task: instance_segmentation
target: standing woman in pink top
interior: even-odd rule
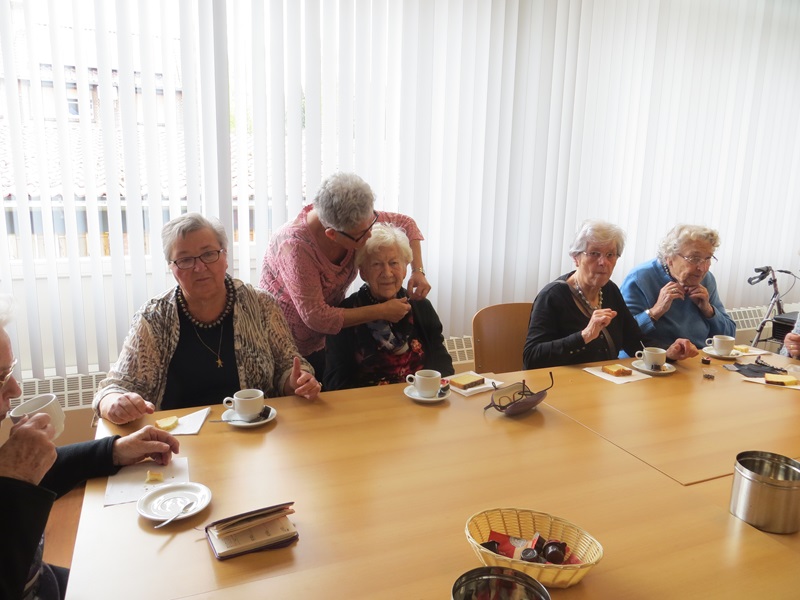
[[[263,260],[260,287],[272,293],[283,311],[300,353],[314,367],[318,382],[323,378],[325,365],[325,335],[337,333],[343,328],[378,320],[398,322],[411,310],[407,299],[394,298],[375,305],[352,308],[338,308],[357,272],[354,262],[355,252],[366,243],[375,222],[393,223],[404,230],[409,239],[412,251],[411,274],[407,287],[411,299],[424,299],[431,288],[425,276],[420,243],[423,237],[413,219],[402,214],[374,211],[374,195],[369,185],[354,173],[335,173],[323,182],[312,204],[303,208],[295,220],[284,225],[272,238]]]

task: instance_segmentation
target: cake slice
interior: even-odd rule
[[[603,372],[617,377],[622,376],[627,376],[632,374],[632,370],[620,364],[603,365],[602,367]]]
[[[766,373],[765,376],[765,382],[768,384],[784,386],[794,386],[798,385],[798,380],[794,376],[778,374]]]
[[[460,389],[465,390],[481,385],[485,383],[485,379],[481,376],[470,373],[466,373],[456,376],[450,377],[450,385]]]

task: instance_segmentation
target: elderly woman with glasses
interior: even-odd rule
[[[336,334],[344,328],[377,320],[397,322],[404,318],[411,309],[406,298],[394,298],[374,305],[349,308],[339,307],[356,275],[355,254],[368,240],[375,222],[392,222],[403,228],[408,235],[412,252],[411,273],[408,283],[409,299],[424,299],[430,289],[423,266],[420,242],[423,238],[413,219],[404,215],[374,210],[374,195],[369,185],[357,175],[350,173],[336,173],[323,182],[312,204],[303,208],[298,216],[273,235],[263,260],[260,287],[272,293],[282,309],[300,352],[313,366],[318,377],[322,379],[325,368],[325,335]]]
[[[148,301],[135,315],[117,362],[102,382],[94,399],[94,408],[100,416],[118,424],[127,423],[155,410],[215,404],[243,388],[259,388],[267,396],[297,395],[314,399],[321,389],[310,365],[300,359],[282,312],[270,294],[230,277],[227,273],[227,235],[220,223],[211,221],[196,213],[189,213],[167,223],[162,230],[163,251],[178,286]]]
[[[601,221],[586,221],[582,225],[570,247],[569,254],[577,268],[544,287],[534,301],[523,357],[524,367],[529,369],[616,359],[623,350],[630,357],[644,344],[655,345],[642,332],[626,305],[618,288],[610,279],[617,261],[624,248],[625,236],[620,227]],[[678,360],[698,355],[696,348],[689,340],[679,339],[667,346],[667,359]]]
[[[421,369],[434,369],[445,375],[453,374],[452,360],[444,345],[441,322],[431,303],[426,299],[408,301],[411,310],[397,322],[380,319],[344,329],[334,336],[329,336],[326,343],[326,369],[324,383],[326,389],[341,389],[404,382],[407,375],[412,374]],[[341,306],[348,309],[373,306],[392,299],[409,300],[403,284],[412,253],[408,238],[400,228],[390,224],[376,224],[371,236],[356,254],[355,263],[364,284],[359,290],[344,300]]]
[[[720,243],[719,233],[715,230],[700,226],[678,224],[660,242],[656,258],[634,268],[626,277],[621,288],[624,299],[644,334],[656,339],[662,344],[669,344],[679,337],[686,337],[699,347],[704,347],[706,339],[714,335],[724,335],[735,336],[736,326],[726,311],[719,296],[715,279],[709,268],[716,259],[714,254]]]

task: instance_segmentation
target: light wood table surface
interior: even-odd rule
[[[547,398],[547,403],[682,484],[686,485],[732,474],[736,455],[745,450],[769,451],[796,458],[800,456],[800,391],[746,382],[741,374],[722,368],[731,361],[711,359],[715,380],[704,379],[699,356],[675,363],[676,373],[619,385],[608,382],[582,370],[585,365],[553,368],[556,385]],[[780,367],[797,362],[771,353],[763,358],[769,363]],[[514,380],[524,377],[525,372],[512,375]],[[755,357],[744,357],[741,361],[752,362]],[[632,359],[617,361],[629,365]]]
[[[442,404],[415,404],[403,394],[403,385],[324,393],[316,403],[292,397],[269,400],[278,410],[277,420],[260,428],[238,429],[224,423],[205,423],[198,436],[181,436],[181,455],[188,457],[191,480],[206,484],[213,492],[212,504],[199,514],[157,530],[137,513],[134,503],[103,508],[105,478],[88,482],[73,560],[68,598],[334,598],[351,599],[448,598],[456,577],[480,564],[466,540],[464,528],[469,515],[492,507],[521,507],[552,513],[577,523],[604,544],[605,556],[580,584],[565,590],[551,589],[552,598],[633,598],[787,597],[796,592],[798,551],[739,521],[713,499],[689,490],[549,404],[513,420],[493,410],[483,412],[489,394],[466,398],[454,393]],[[216,561],[202,532],[203,524],[241,511],[289,500],[296,501],[294,519],[301,538],[293,547]],[[577,384],[600,401],[607,394],[605,382],[583,373],[589,383]],[[558,374],[551,398],[557,405],[568,393],[569,379]],[[114,432],[127,433],[168,413],[159,413],[129,426],[107,428]],[[546,371],[525,374],[535,390],[547,384]],[[210,418],[219,418],[224,407],[215,406]],[[172,411],[183,415],[196,409]]]

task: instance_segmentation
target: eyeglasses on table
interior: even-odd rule
[[[549,372],[550,382],[549,386],[537,392],[533,392],[527,385],[524,380],[504,387],[499,387],[493,382],[492,384],[495,390],[492,394],[490,403],[484,407],[484,411],[491,408],[509,416],[519,415],[532,409],[542,402],[546,396],[548,390],[554,386],[553,372]]]

